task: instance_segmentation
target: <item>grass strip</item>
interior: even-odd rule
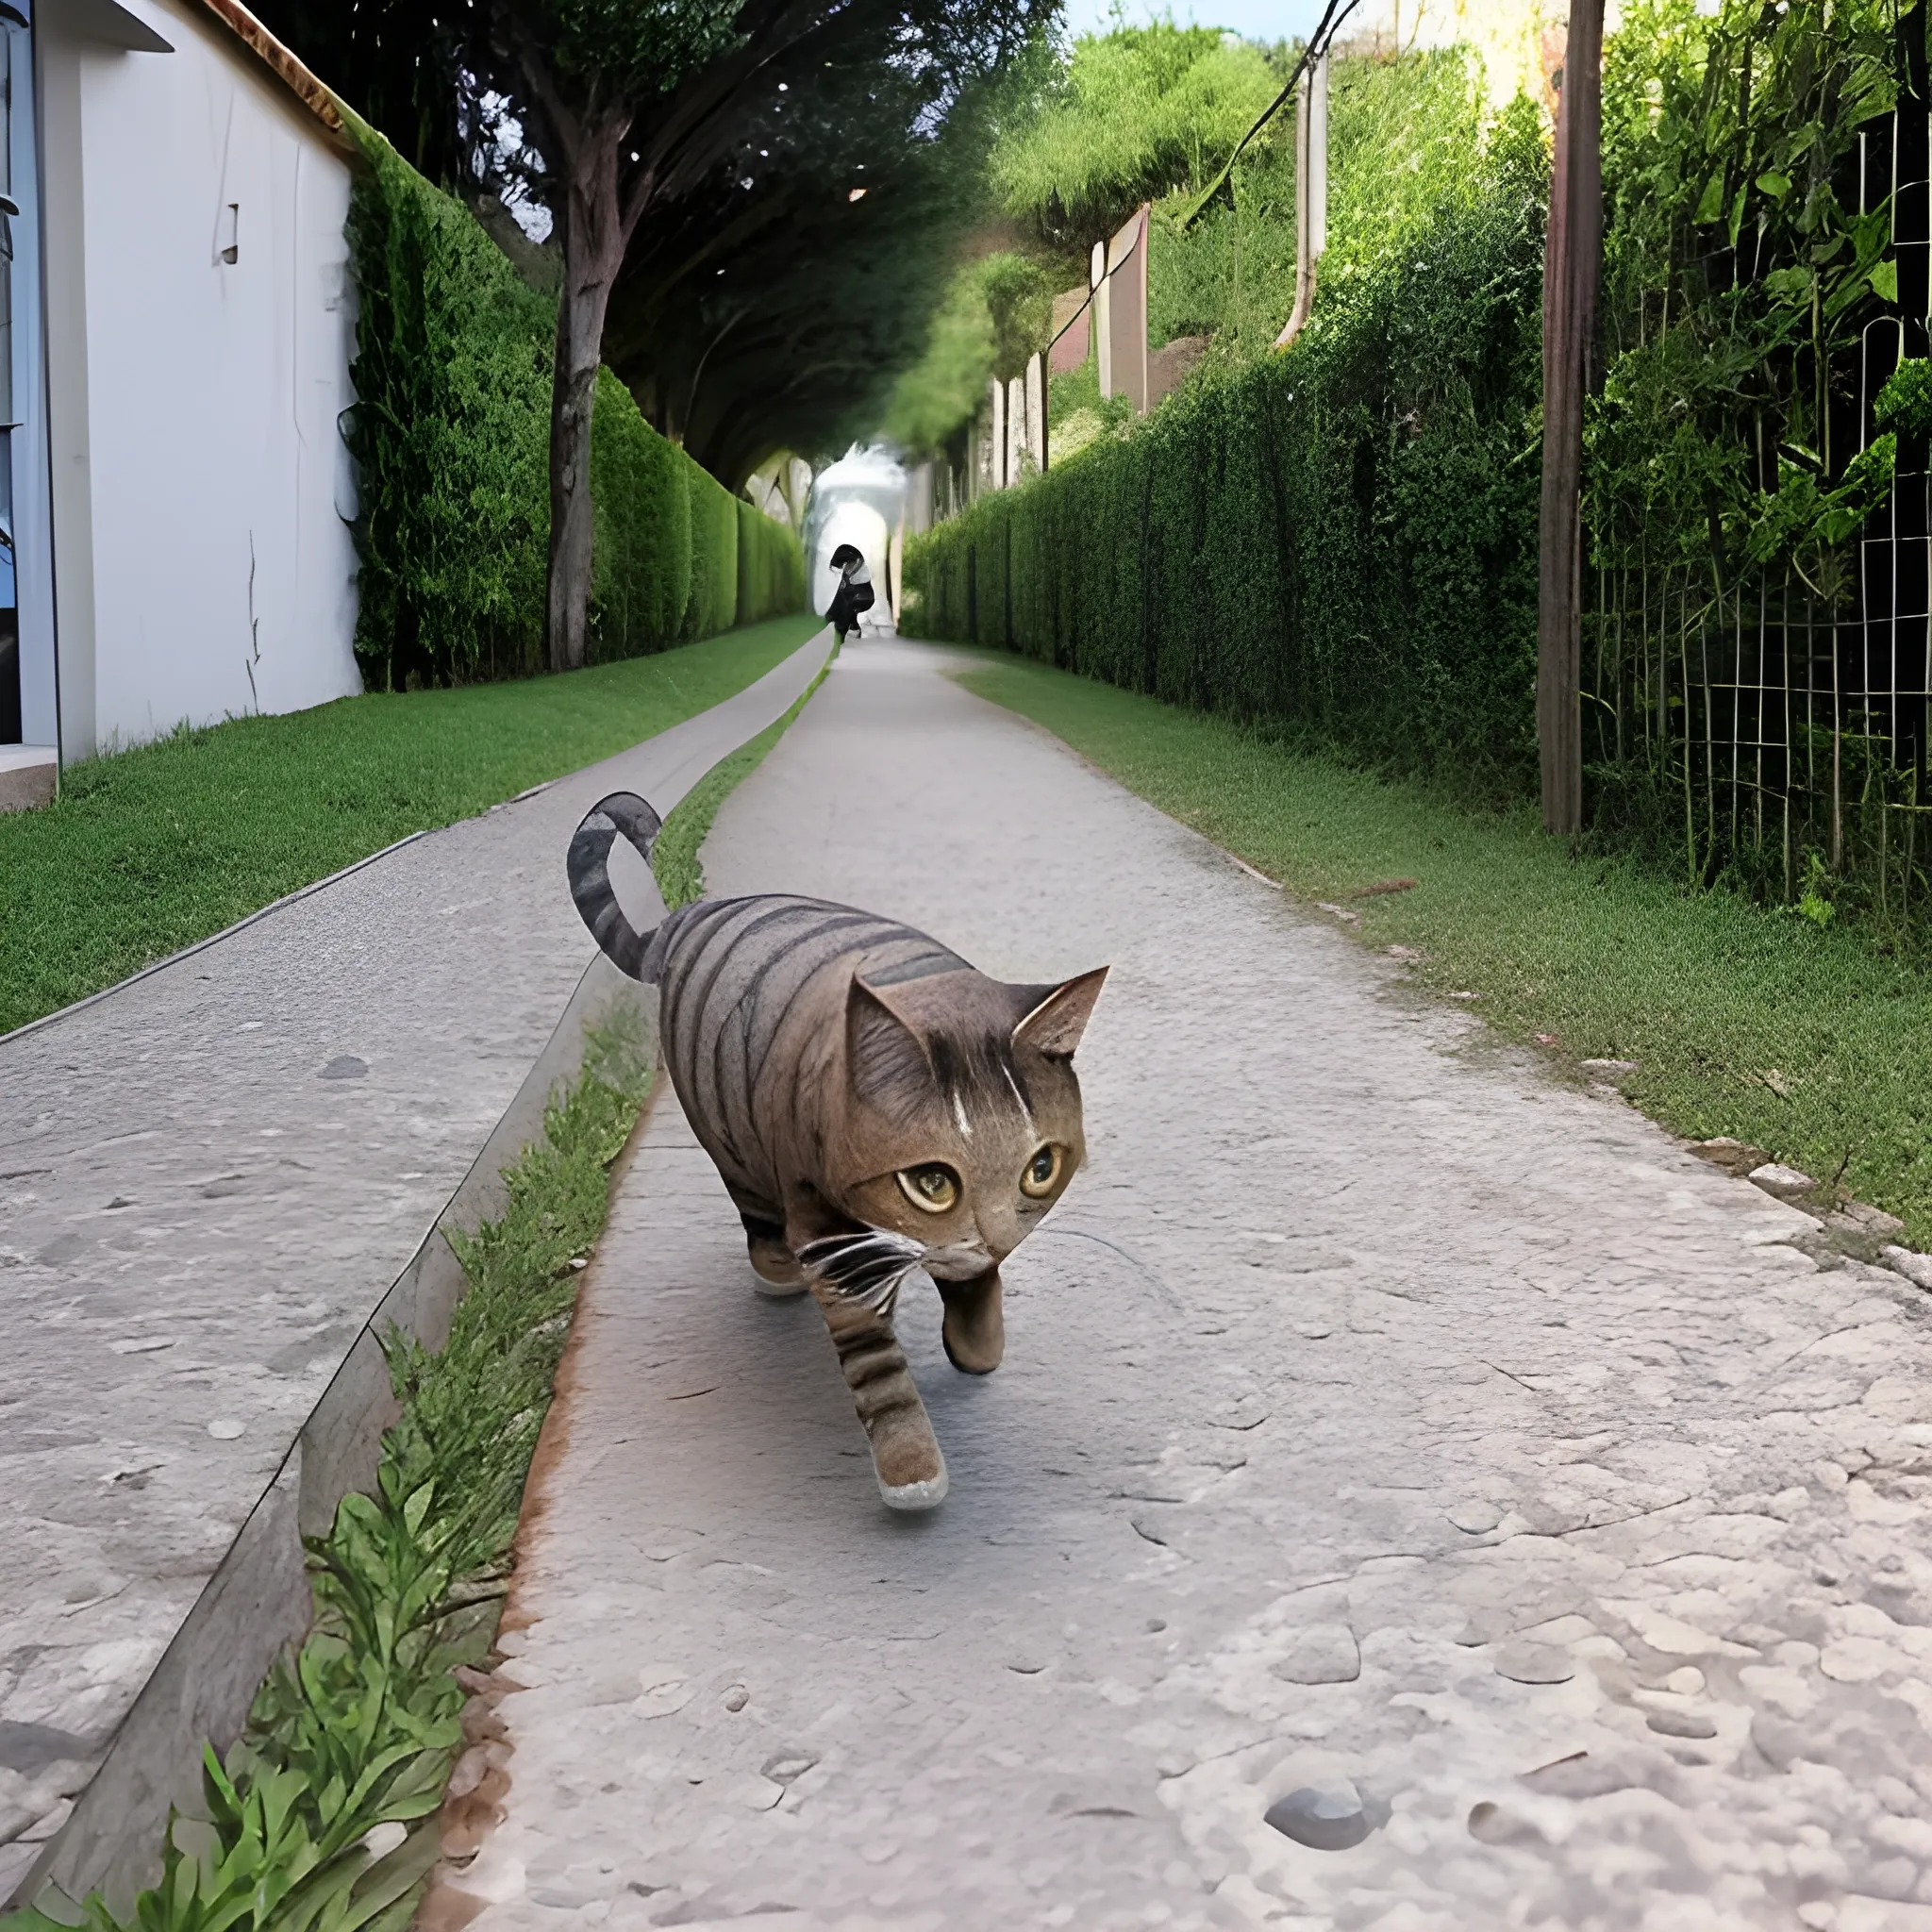
[[[724,798],[756,768],[803,709],[825,677],[840,647],[836,643],[833,652],[804,691],[779,721],[714,765],[669,815],[652,850],[652,867],[667,909],[692,903],[705,895],[705,878],[699,854]]]
[[[405,1932],[441,1849],[437,1813],[463,1740],[459,1720],[466,1694],[451,1672],[484,1659],[492,1642],[526,1475],[548,1405],[583,1266],[608,1214],[610,1169],[646,1098],[650,1071],[641,1022],[623,1013],[588,1033],[580,1076],[546,1108],[543,1134],[505,1174],[508,1202],[501,1217],[452,1241],[471,1283],[440,1353],[391,1328],[384,1343],[402,1418],[384,1437],[375,1492],[344,1497],[328,1536],[309,1541],[315,1622],[300,1650],[279,1662],[257,1696],[243,1735],[223,1757],[204,1747],[205,1820],[171,1816],[160,1883],[119,1919],[97,1893],[77,1906],[58,1897],[0,1919],[0,1932],[49,1932],[77,1924],[101,1932]]]
[[[1021,659],[996,658],[960,673],[967,688],[1041,724],[1106,774],[1306,898],[1356,913],[1350,933],[1378,951],[1397,944],[1421,954],[1410,973],[1439,993],[1468,993],[1497,1033],[1541,1051],[1557,1072],[1581,1080],[1587,1058],[1635,1060],[1619,1082],[1635,1105],[1674,1131],[1695,1140],[1728,1134],[1903,1218],[1913,1246],[1932,1249],[1932,980],[1841,926],[1820,927],[1792,911],[1759,908],[1724,890],[1693,894],[1632,859],[1579,856],[1544,835],[1531,810],[1482,814],[1320,757],[1299,754],[1234,724]],[[1371,891],[1407,878],[1412,890]]]
[[[408,835],[467,818],[532,786],[622,750],[722,701],[766,674],[823,625],[804,613],[754,625],[675,650],[552,677],[413,693],[372,693],[290,714],[232,720],[73,767],[55,804],[41,810],[0,815],[0,1033],[101,989]]]

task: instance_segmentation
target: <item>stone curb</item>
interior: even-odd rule
[[[240,1732],[254,1696],[278,1654],[307,1634],[312,1605],[301,1537],[326,1532],[342,1495],[374,1483],[382,1433],[398,1416],[379,1338],[392,1324],[435,1349],[443,1343],[466,1281],[445,1232],[475,1227],[504,1206],[503,1174],[541,1132],[543,1109],[555,1088],[578,1071],[588,1030],[625,1007],[639,1014],[656,1057],[656,992],[625,977],[600,953],[592,959],[541,1053],[471,1168],[400,1274],[370,1316],[292,1445],[118,1729],[97,1771],[8,1904],[24,1907],[51,1883],[75,1900],[97,1889],[120,1910],[158,1876],[158,1856],[171,1806],[199,1812],[201,1747],[205,1739],[224,1749]]]

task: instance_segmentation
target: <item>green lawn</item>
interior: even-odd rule
[[[617,752],[724,699],[763,675],[823,625],[818,618],[802,615],[770,621],[676,650],[555,677],[408,694],[369,694],[291,715],[241,719],[79,765],[67,774],[60,799],[45,810],[0,816],[0,1033],[96,991],[407,835],[471,816],[527,788]]]
[[[1479,994],[1473,1007],[1504,1037],[1536,1044],[1557,1070],[1580,1080],[1587,1057],[1638,1061],[1623,1084],[1633,1102],[1674,1131],[1696,1139],[1729,1134],[1825,1180],[1843,1167],[1844,1189],[1906,1219],[1914,1246],[1932,1245],[1932,980],[1841,929],[1820,931],[1791,913],[1760,909],[1723,891],[1695,897],[1632,862],[1574,858],[1541,833],[1532,814],[1475,815],[1406,787],[1266,743],[1234,725],[1012,658],[963,672],[968,688],[1039,723],[1124,785],[1285,885],[1295,900],[1341,904],[1360,916],[1348,932],[1373,949],[1402,945],[1424,953],[1412,973],[1433,991]],[[1413,891],[1353,899],[1347,895],[1398,877],[1417,880]]]

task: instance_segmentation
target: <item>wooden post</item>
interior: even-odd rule
[[[1583,408],[1595,329],[1601,254],[1601,67],[1604,0],[1573,0],[1557,121],[1555,160],[1545,259],[1543,415],[1540,542],[1537,705],[1543,820],[1549,833],[1568,836],[1581,829],[1580,653],[1582,544],[1580,504]]]

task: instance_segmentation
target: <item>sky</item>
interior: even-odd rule
[[[1123,9],[1128,25],[1143,25],[1153,18],[1171,15],[1177,24],[1210,25],[1233,30],[1247,38],[1267,42],[1305,36],[1321,18],[1321,0],[1174,0],[1153,5],[1153,0],[1124,0]],[[1111,25],[1115,0],[1066,0],[1062,17],[1071,34],[1104,31]]]

